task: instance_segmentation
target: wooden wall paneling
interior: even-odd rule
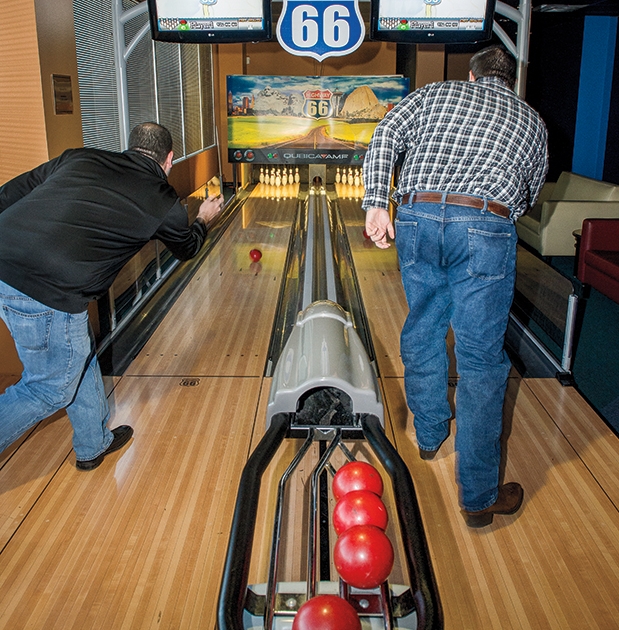
[[[0,118],[0,185],[25,171],[29,170],[48,159],[39,55],[36,33],[36,19],[34,2],[30,0],[4,0],[3,5],[3,26],[4,34],[0,41],[0,108],[2,114]]]

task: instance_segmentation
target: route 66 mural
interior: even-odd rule
[[[230,162],[281,163],[310,163],[361,164],[376,124],[409,92],[409,80],[400,76],[333,76],[321,77],[233,75],[227,77],[228,113],[228,158]]]

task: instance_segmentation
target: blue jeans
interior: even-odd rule
[[[396,243],[409,312],[401,334],[401,354],[405,369],[405,387],[408,406],[413,413],[418,445],[425,450],[435,450],[448,435],[451,412],[448,400],[448,358],[446,348],[446,337],[450,324],[454,332],[457,367],[459,378],[456,394],[456,430],[455,444],[461,507],[469,511],[478,511],[490,506],[496,501],[498,492],[503,405],[510,363],[504,349],[504,340],[514,291],[517,232],[512,222],[484,210],[437,203],[415,203],[399,207],[396,220]]]
[[[65,407],[74,431],[73,446],[78,460],[91,460],[106,450],[113,440],[112,432],[106,427],[110,414],[98,361],[93,351],[87,313],[71,314],[56,310],[40,303],[0,281],[0,315],[14,339],[23,370],[20,381],[6,390],[0,397],[0,452],[35,424]]]

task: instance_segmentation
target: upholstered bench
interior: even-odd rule
[[[556,183],[548,183],[544,186],[537,203],[531,211],[517,221],[516,226],[519,239],[539,252],[541,256],[575,256],[573,231],[581,228],[584,218],[619,218],[619,185],[593,179],[569,172],[562,172]]]

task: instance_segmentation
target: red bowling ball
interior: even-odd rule
[[[384,531],[388,523],[388,514],[385,506],[380,497],[373,493],[366,490],[348,492],[336,503],[332,516],[334,528],[338,536],[350,528],[356,525],[373,525]]]
[[[257,262],[262,258],[262,254],[260,250],[256,249],[252,249],[251,251],[250,249],[249,255],[252,261]]]
[[[346,464],[339,469],[335,475],[333,480],[332,487],[334,496],[337,501],[349,492],[359,490],[367,490],[381,497],[383,492],[383,482],[379,472],[371,465],[365,462],[359,461],[354,461]]]
[[[383,531],[377,527],[370,525],[356,525],[345,531],[337,540],[334,549],[334,563],[337,571],[343,580],[353,587],[363,589],[371,589],[379,586],[387,579],[393,567],[394,559],[393,548],[389,539]]]
[[[352,605],[344,599],[334,595],[318,595],[305,602],[299,609],[293,621],[292,630],[361,630],[360,620]]]

